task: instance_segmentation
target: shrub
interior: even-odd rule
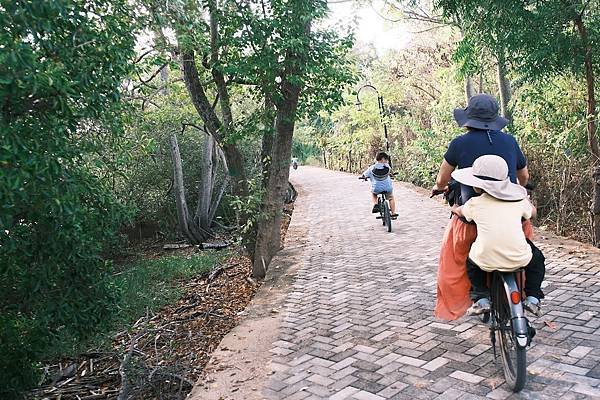
[[[91,335],[95,328],[109,317],[117,295],[107,279],[112,266],[100,257],[113,243],[114,233],[129,211],[111,192],[111,175],[118,173],[109,160],[96,156],[109,146],[115,158],[122,154],[118,147],[122,118],[120,86],[130,69],[134,43],[128,2],[124,0],[60,0],[48,2],[32,2],[0,0],[0,49],[0,182],[0,336],[0,398],[16,398],[19,391],[36,383],[35,368],[40,361],[66,348],[73,348],[76,342]],[[96,174],[100,168],[110,173],[104,175]]]

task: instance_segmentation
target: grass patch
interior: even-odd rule
[[[46,349],[45,354],[41,357],[47,362],[53,362],[57,359],[68,358],[76,358],[78,354],[92,348],[101,349],[111,349],[115,333],[130,329],[132,323],[149,312],[155,312],[165,305],[176,302],[185,292],[184,280],[207,273],[229,255],[227,252],[204,251],[200,253],[170,255],[152,259],[140,259],[131,263],[119,266],[119,272],[107,276],[108,285],[113,291],[112,308],[113,312],[111,317],[101,321],[93,328],[93,333],[84,341],[67,334],[55,341],[56,345]]]
[[[168,303],[176,301],[183,293],[182,285],[176,285],[182,280],[207,273],[223,259],[228,254],[223,252],[218,253],[210,251],[185,255],[171,255],[156,259],[147,259],[138,261],[122,272],[112,277],[114,286],[121,294],[117,312],[118,319],[117,324],[121,325],[135,320],[146,313],[146,309],[153,312]]]

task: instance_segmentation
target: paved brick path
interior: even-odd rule
[[[545,315],[533,322],[539,331],[529,352],[529,379],[525,390],[516,397],[506,389],[499,361],[494,362],[487,329],[468,317],[449,323],[437,321],[432,317],[438,252],[443,230],[448,220],[448,208],[435,201],[399,186],[395,189],[401,216],[392,233],[387,233],[370,212],[368,185],[350,175],[302,166],[292,173],[292,179],[301,191],[290,230],[293,236],[295,221],[310,221],[306,250],[302,256],[305,265],[298,273],[283,310],[284,316],[278,339],[272,346],[274,372],[262,394],[269,399],[480,399],[526,398],[531,399],[577,399],[600,398],[600,270],[599,256],[583,256],[540,244],[548,262]]]

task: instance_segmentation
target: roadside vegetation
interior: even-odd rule
[[[280,249],[296,190],[288,183],[290,158],[352,172],[365,168],[376,151],[385,147],[376,93],[364,90],[357,110],[355,90],[370,82],[386,100],[382,115],[389,130],[391,159],[400,179],[430,186],[448,141],[460,132],[453,124],[451,111],[475,92],[495,93],[530,161],[541,224],[597,244],[600,230],[596,93],[599,70],[600,6],[597,1],[548,1],[528,6],[502,1],[387,1],[382,13],[390,25],[402,21],[419,32],[409,47],[379,55],[371,45],[355,42],[350,21],[333,26],[324,22],[329,12],[326,0],[62,0],[46,1],[0,0],[0,171],[0,399],[18,399],[45,389],[74,399],[83,386],[90,397],[184,398],[211,350],[231,327],[267,272],[272,257]],[[365,0],[347,0],[348,7],[371,3]]]
[[[529,167],[536,189],[533,195],[539,211],[538,224],[556,232],[598,245],[600,228],[600,205],[597,96],[600,71],[599,41],[600,5],[597,1],[553,1],[516,3],[503,1],[409,1],[395,0],[373,4],[391,28],[403,23],[408,31],[416,32],[407,48],[378,53],[373,46],[357,44],[353,49],[361,79],[355,90],[368,83],[376,87],[385,102],[384,120],[388,128],[393,166],[399,179],[428,188],[432,187],[445,150],[450,140],[461,133],[452,117],[453,108],[466,107],[467,97],[480,92],[492,94],[500,101],[502,114],[512,121],[508,128],[517,138],[529,161]],[[294,155],[303,161],[345,171],[360,172],[371,162],[376,151],[385,148],[382,120],[379,115],[377,95],[373,90],[365,89],[360,92],[361,110],[356,107],[356,94],[347,94],[345,104],[333,113],[322,113],[305,121],[295,136]]]
[[[340,105],[343,88],[355,78],[347,53],[352,45],[352,34],[325,28],[321,22],[328,10],[324,1],[247,1],[61,0],[46,2],[0,0],[0,228],[0,398],[20,398],[37,385],[60,384],[63,389],[91,373],[82,366],[70,378],[61,360],[74,358],[103,341],[118,362],[116,390],[121,399],[140,394],[130,381],[129,344],[138,351],[148,343],[129,339],[128,330],[146,329],[148,321],[182,298],[194,298],[186,284],[196,282],[193,290],[209,290],[212,278],[223,291],[215,310],[197,311],[211,302],[196,302],[192,308],[207,325],[206,338],[193,336],[208,349],[236,322],[238,307],[244,307],[280,247],[284,205],[295,193],[288,183],[292,137],[297,119]],[[154,260],[139,259],[130,245],[141,242],[161,249],[163,244],[189,245],[201,253]],[[212,272],[227,269],[209,247],[229,247],[244,268],[212,277]],[[135,363],[145,379],[156,379],[159,373]],[[173,371],[163,371],[162,380],[173,379]],[[115,396],[114,384],[109,392],[89,395]],[[178,382],[189,389],[185,376]],[[123,339],[126,345],[112,347]],[[213,335],[213,326],[222,327]]]

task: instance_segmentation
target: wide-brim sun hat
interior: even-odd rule
[[[501,130],[510,122],[499,115],[499,105],[495,98],[487,94],[479,94],[469,98],[468,104],[466,108],[458,108],[454,110],[454,117],[459,126],[487,130]]]
[[[523,187],[510,181],[508,174],[508,166],[505,160],[501,157],[494,155],[484,155],[475,160],[472,167],[455,170],[452,174],[453,178],[462,184],[483,189],[487,193],[497,199],[508,201],[518,201],[527,197],[527,190]]]
[[[384,177],[388,175],[390,171],[390,168],[384,165],[380,165],[382,166],[376,166],[372,171],[373,175],[374,175],[377,177]]]

